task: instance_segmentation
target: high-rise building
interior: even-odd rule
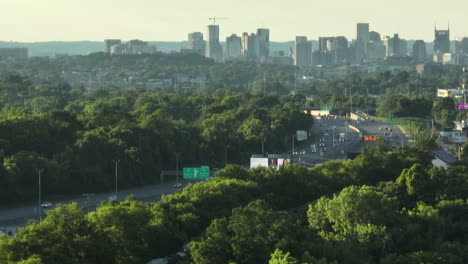
[[[381,41],[381,37],[379,33],[374,31],[370,31],[369,34],[369,41],[372,41],[377,42]]]
[[[415,62],[419,64],[419,63],[423,63],[425,62],[427,57],[426,50],[426,45],[424,41],[422,40],[418,40],[414,42],[413,47],[412,56]]]
[[[358,62],[366,58],[367,52],[367,47],[369,40],[369,24],[367,23],[358,23],[357,26],[357,34],[355,46],[355,56]]]
[[[313,57],[313,65],[329,65],[331,64],[336,65],[341,65],[349,63],[349,57],[348,40],[343,36],[338,36],[336,37],[320,37],[319,40],[319,51],[318,49],[319,54],[316,53],[312,55]]]
[[[188,49],[203,56],[205,55],[205,51],[206,47],[205,42],[203,38],[203,34],[200,32],[194,32],[188,34]]]
[[[234,34],[230,35],[232,36],[226,38],[226,59],[230,59],[239,57],[241,54],[242,47],[241,38]]]
[[[398,56],[401,57],[406,57],[408,54],[408,44],[407,40],[403,39],[400,39],[399,43]]]
[[[468,54],[468,37],[465,37],[461,39],[460,44],[460,53],[464,54]]]
[[[248,33],[244,32],[242,36],[242,53],[247,59],[252,60],[256,60],[259,58],[260,44],[258,36],[256,34],[252,33],[249,35]]]
[[[450,53],[450,33],[449,29],[447,30],[439,30],[435,29],[434,50],[434,52],[445,53]]]
[[[106,53],[111,53],[112,46],[116,45],[120,45],[121,44],[121,40],[119,39],[106,39],[104,40],[105,44],[105,49]]]
[[[400,39],[398,34],[394,34],[394,36],[393,37],[385,36],[383,40],[384,45],[386,49],[386,57],[396,57],[401,56],[402,50],[400,47]]]
[[[266,61],[269,56],[270,33],[269,29],[261,28],[259,29],[257,29],[257,35],[259,44],[259,48],[258,57],[263,60]]]
[[[222,48],[219,42],[219,25],[209,25],[208,28],[208,37],[205,56],[212,59],[216,61],[221,61],[222,57]]]
[[[311,53],[312,51],[311,42],[309,42],[305,36],[296,36],[295,47],[295,55],[294,62],[296,66],[301,67],[306,67],[311,65]]]
[[[386,55],[386,50],[384,45],[382,41],[375,41],[371,40],[368,44],[368,51],[367,56],[368,60],[373,61],[384,59]]]
[[[361,42],[367,43],[369,40],[369,24],[367,23],[358,23],[357,26],[357,36],[356,40],[359,41],[363,41]]]

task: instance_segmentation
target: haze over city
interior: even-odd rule
[[[408,1],[398,0],[387,3],[369,0],[347,1],[329,1],[321,2],[301,0],[289,1],[247,1],[243,0],[230,3],[226,3],[213,0],[189,1],[176,1],[124,0],[114,1],[106,0],[98,1],[86,0],[78,1],[48,0],[46,5],[43,1],[29,0],[2,0],[2,17],[0,17],[0,40],[25,42],[44,41],[67,41],[88,40],[99,41],[106,38],[135,39],[142,39],[154,41],[177,41],[186,40],[187,33],[197,31],[206,32],[206,25],[213,23],[208,17],[222,17],[226,19],[216,21],[220,26],[220,38],[224,39],[233,33],[239,34],[246,31],[253,31],[257,28],[270,28],[272,41],[291,41],[298,35],[304,35],[311,39],[317,39],[321,36],[345,36],[351,40],[355,35],[355,25],[360,22],[371,23],[371,29],[386,35],[397,33],[407,39],[422,39],[432,42],[434,25],[441,29],[446,29],[449,23],[452,38],[468,36],[468,31],[464,28],[468,23],[468,18],[465,13],[468,8],[468,1],[449,0],[442,3],[438,1]]]

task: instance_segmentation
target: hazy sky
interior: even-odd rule
[[[175,41],[186,40],[189,32],[200,31],[206,35],[206,25],[210,23],[208,17],[226,17],[225,21],[219,19],[221,40],[233,33],[240,35],[244,32],[252,32],[261,27],[269,28],[271,41],[282,41],[293,40],[296,35],[304,35],[311,39],[316,39],[320,36],[332,36],[343,35],[349,38],[355,38],[356,22],[369,22],[371,29],[385,35],[399,33],[401,38],[433,40],[434,22],[441,28],[446,28],[450,21],[451,39],[468,35],[468,0],[300,0],[240,0],[234,1],[216,0],[41,0],[0,0],[0,41],[56,41],[91,40],[100,41],[106,38],[137,39],[152,41]]]

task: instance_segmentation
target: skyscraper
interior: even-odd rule
[[[270,45],[269,37],[270,33],[269,29],[261,28],[259,29],[257,29],[257,34],[259,45],[259,51],[258,56],[260,59],[265,60],[269,57],[269,43]]]
[[[241,38],[234,34],[230,35],[232,36],[226,38],[226,59],[230,59],[239,57],[241,54],[242,47]]]
[[[296,66],[301,67],[306,67],[311,65],[311,55],[312,49],[311,44],[307,39],[307,37],[303,36],[296,36],[295,49],[295,56],[294,61]]]
[[[468,38],[466,37],[465,37],[461,39],[460,48],[460,53],[467,54],[468,54]]]
[[[355,46],[355,55],[356,59],[358,62],[366,58],[367,52],[367,47],[369,40],[369,24],[367,23],[358,23],[357,26],[357,34]]]
[[[445,53],[450,53],[450,33],[449,29],[445,30],[439,30],[435,29],[434,50],[434,52]]]
[[[385,48],[386,48],[386,57],[397,57],[402,55],[402,50],[400,47],[400,39],[398,34],[394,34],[394,36],[393,37],[385,36],[383,40]]]
[[[415,62],[418,63],[423,63],[425,62],[427,57],[426,50],[426,45],[424,41],[422,40],[418,40],[414,42],[413,47],[412,56]]]
[[[188,49],[192,50],[194,52],[199,54],[203,56],[205,55],[205,51],[206,47],[205,42],[203,38],[203,34],[200,32],[194,32],[188,34]]]
[[[222,57],[222,48],[220,44],[219,43],[219,25],[209,25],[208,28],[208,42],[206,46],[206,54],[205,56],[212,59],[216,61],[221,61]]]
[[[363,41],[361,42],[367,43],[369,40],[369,24],[367,23],[358,23],[357,26],[357,36],[356,40],[359,41]]]
[[[369,41],[372,41],[377,42],[381,41],[381,37],[379,33],[374,31],[370,31],[369,34]]]
[[[254,60],[258,59],[259,57],[260,44],[258,36],[256,34],[252,33],[249,35],[248,33],[244,32],[242,36],[242,54],[244,54],[247,59]]]

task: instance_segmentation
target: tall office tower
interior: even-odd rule
[[[398,56],[401,57],[406,57],[408,54],[408,45],[407,40],[403,39],[400,39],[399,43],[398,52]]]
[[[434,52],[445,53],[450,53],[450,33],[449,29],[447,30],[439,30],[435,29],[434,50]]]
[[[222,48],[220,44],[219,43],[219,25],[208,25],[208,37],[205,56],[212,59],[216,61],[221,61],[222,57]]]
[[[370,61],[374,61],[384,59],[385,57],[385,47],[382,41],[375,41],[371,40],[368,44],[368,52],[367,57]]]
[[[386,57],[390,57],[401,56],[400,39],[398,34],[394,34],[394,35],[391,39],[389,36],[385,36],[383,40],[386,50]]]
[[[357,31],[356,46],[355,44],[356,49],[356,53],[355,55],[358,61],[360,61],[365,58],[366,58],[367,51],[367,47],[369,40],[369,24],[367,23],[358,23],[357,26]]]
[[[372,41],[377,42],[381,41],[381,37],[379,33],[374,31],[370,31],[369,34],[369,41]]]
[[[320,52],[324,52],[329,51],[328,47],[330,42],[332,42],[334,38],[332,37],[319,37],[319,50]]]
[[[464,54],[468,54],[468,37],[465,37],[461,39],[460,44],[460,53]]]
[[[111,50],[112,46],[116,45],[120,45],[121,44],[121,40],[119,39],[106,39],[104,40],[105,44],[105,49],[106,53],[111,53]]]
[[[188,49],[193,51],[194,52],[203,56],[205,55],[205,51],[206,47],[205,42],[203,38],[203,34],[200,32],[194,32],[188,34]]]
[[[244,32],[242,36],[242,54],[248,59],[252,60],[256,60],[259,56],[260,44],[259,39],[257,35],[253,33],[249,34]]]
[[[418,63],[423,63],[425,62],[427,57],[426,50],[426,45],[424,41],[422,40],[418,40],[414,42],[413,47],[412,56],[415,62]]]
[[[239,57],[241,54],[242,47],[241,38],[234,34],[230,35],[232,36],[226,38],[226,59],[230,59]]]
[[[361,42],[367,43],[369,40],[369,24],[367,23],[358,23],[357,26],[357,36],[356,40],[359,41],[363,41]]]
[[[266,61],[266,60],[269,56],[270,33],[269,29],[261,28],[259,29],[257,29],[257,34],[259,45],[259,50],[258,57],[263,60]]]
[[[296,36],[295,49],[295,59],[294,61],[296,66],[301,67],[306,67],[311,65],[311,53],[312,51],[311,42],[309,42],[305,36]]]

